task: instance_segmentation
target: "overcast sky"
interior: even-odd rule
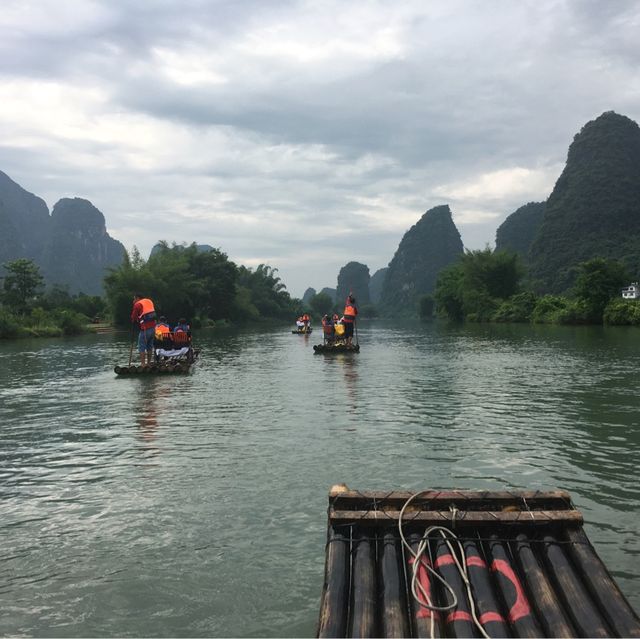
[[[157,240],[206,243],[222,249],[233,261],[251,266],[264,262],[278,268],[292,295],[301,296],[307,286],[335,286],[338,269],[350,260],[366,263],[372,272],[388,264],[405,232],[431,207],[449,203],[466,249],[494,245],[496,229],[509,213],[529,201],[546,199],[562,169],[570,141],[585,123],[610,109],[640,121],[640,1],[575,0],[418,0],[414,1],[160,0],[2,0],[0,11],[0,169],[51,207],[62,197],[86,197],[104,213],[110,235],[146,256]]]

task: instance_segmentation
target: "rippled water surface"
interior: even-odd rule
[[[328,487],[341,481],[357,489],[494,488],[565,488],[584,514],[590,539],[635,608],[640,608],[640,540],[638,527],[640,438],[640,336],[637,330],[565,327],[405,325],[363,322],[360,328],[361,354],[349,356],[313,355],[315,337],[292,336],[288,326],[258,331],[212,330],[195,335],[203,355],[194,372],[186,377],[116,378],[112,365],[129,361],[127,335],[0,343],[0,634],[42,636],[266,636],[314,635],[323,577]]]

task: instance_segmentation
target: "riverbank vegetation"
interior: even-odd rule
[[[99,297],[89,296],[81,294],[73,296],[65,289],[55,286],[44,292],[44,280],[37,266],[30,260],[22,258],[4,264],[4,274],[0,291],[0,338],[33,337],[51,337],[84,333],[91,320],[103,314],[105,309],[105,302]]]
[[[254,269],[237,265],[218,249],[199,250],[195,244],[184,246],[162,242],[146,262],[135,248],[119,268],[112,269],[105,279],[106,300],[110,315],[116,325],[129,325],[132,294],[137,291],[153,300],[158,314],[175,321],[179,316],[189,318],[194,326],[205,325],[213,321],[228,320],[237,323],[293,318],[301,302],[290,297],[275,268],[262,264]]]
[[[621,299],[621,288],[629,284],[630,277],[624,265],[616,260],[596,258],[577,264],[573,274],[574,286],[564,295],[538,294],[527,278],[520,258],[516,253],[505,251],[493,252],[488,248],[484,250],[467,251],[453,264],[442,271],[438,278],[434,295],[436,315],[450,320],[478,322],[518,322],[522,323],[640,325],[640,304],[634,300]],[[420,317],[430,317],[434,307],[426,301],[420,307]]]
[[[186,316],[195,327],[228,321],[239,323],[291,319],[300,307],[300,301],[291,298],[275,269],[263,263],[254,269],[237,265],[218,249],[201,251],[195,245],[185,246],[162,242],[159,249],[145,262],[136,249],[126,256],[121,266],[111,269],[104,281],[105,296],[70,295],[65,289],[55,286],[45,290],[44,281],[37,265],[27,258],[5,263],[0,292],[0,338],[31,337],[73,335],[91,331],[93,323],[100,321],[129,327],[133,293],[137,291],[152,299],[159,315],[165,315],[173,321]]]

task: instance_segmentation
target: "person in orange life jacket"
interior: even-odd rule
[[[174,327],[173,332],[173,336],[174,346],[177,348],[187,345],[191,340],[191,333],[190,326],[184,318],[180,318],[177,323]]]
[[[311,319],[309,315],[310,314],[304,313],[301,318],[303,324],[304,330],[308,331],[308,330],[310,326],[310,321]]]
[[[354,332],[354,326],[358,312],[355,299],[351,294],[347,297],[342,320],[345,327],[345,336],[347,344],[351,346]]]
[[[156,315],[153,303],[149,298],[145,298],[137,292],[133,298],[133,306],[131,314],[131,321],[139,326],[140,332],[138,338],[138,349],[142,366],[146,364],[151,364],[153,360],[153,350],[155,334],[156,320]]]
[[[334,339],[334,324],[332,319],[326,314],[322,317],[322,322],[323,332],[324,338],[327,343],[332,343]]]
[[[155,328],[155,342],[156,347],[167,348],[171,348],[171,330],[169,325],[165,317],[161,316],[158,321]]]

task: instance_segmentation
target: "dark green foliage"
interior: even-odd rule
[[[251,303],[255,306],[262,317],[288,319],[294,313],[295,305],[287,291],[286,286],[276,274],[278,269],[261,263],[255,270],[242,266],[238,267],[238,276],[237,280],[238,286],[248,289],[251,295]],[[236,316],[236,320],[243,320],[242,316]]]
[[[453,221],[449,207],[445,205],[428,210],[417,223],[405,233],[385,275],[380,302],[381,311],[388,315],[415,315],[418,307],[418,300],[422,294],[433,294],[439,273],[450,264],[456,261],[463,252],[463,245],[458,231]]]
[[[19,314],[23,314],[28,311],[36,295],[42,287],[44,281],[39,269],[33,261],[24,258],[20,258],[4,264],[3,265],[6,274],[3,279],[2,303],[12,311]]]
[[[62,310],[57,313],[57,325],[61,328],[64,335],[78,335],[83,333],[88,320],[86,316],[71,310]]]
[[[261,264],[255,269],[235,265],[219,249],[201,250],[194,244],[188,247],[174,244],[170,247],[166,242],[161,242],[147,262],[141,259],[137,251],[128,256],[120,267],[112,270],[105,280],[105,286],[108,302],[115,322],[124,325],[129,325],[133,293],[137,291],[152,299],[159,315],[165,315],[171,322],[181,317],[215,320],[230,319],[239,322],[264,318],[289,318],[296,308],[277,274],[277,269]]]
[[[441,271],[438,277],[434,296],[438,315],[454,321],[460,321],[464,319],[463,295],[463,279],[464,277],[460,262],[449,266]]]
[[[567,298],[555,295],[546,295],[539,298],[536,303],[531,315],[531,321],[534,323],[558,323],[558,317],[562,314],[569,304],[569,300]]]
[[[583,301],[585,306],[588,320],[594,323],[601,323],[604,309],[612,298],[619,297],[621,288],[628,282],[629,276],[624,265],[618,261],[595,258],[579,265],[577,269],[578,273],[573,291],[574,296],[578,299]]]
[[[605,308],[603,314],[603,320],[604,324],[615,326],[626,325],[640,325],[640,303],[636,300],[628,300],[620,298],[615,298],[610,301]]]
[[[502,302],[492,317],[492,321],[510,323],[527,323],[531,321],[533,312],[536,305],[537,298],[533,292],[524,292],[515,295]]]
[[[432,319],[434,314],[435,306],[435,301],[432,295],[424,295],[419,298],[419,317],[422,319]]]
[[[330,313],[333,307],[333,300],[327,294],[320,293],[311,297],[309,305],[314,313],[320,317],[326,314]]]
[[[0,308],[0,339],[4,339],[17,337],[20,333],[20,321],[12,314],[8,310]]]
[[[363,306],[370,302],[369,291],[369,284],[370,278],[369,269],[366,265],[356,262],[350,262],[340,270],[338,277],[337,284],[336,305],[343,305],[346,299],[349,294],[353,294],[356,299],[358,305]]]
[[[640,264],[640,129],[634,121],[613,112],[607,112],[584,126],[569,148],[567,163],[548,200],[543,220],[530,252],[531,277],[540,291],[563,292],[573,285],[576,264],[598,257],[621,260],[632,273],[638,273]]]
[[[516,252],[525,263],[534,238],[540,227],[543,219],[546,202],[531,202],[523,206],[507,217],[503,223],[498,227],[496,234],[496,251],[505,250]]]
[[[489,248],[482,250],[468,251],[462,255],[456,263],[441,272],[436,285],[435,299],[439,314],[452,320],[485,321],[491,320],[502,302],[516,293],[523,271],[519,258],[516,254],[503,251],[493,252]]]

